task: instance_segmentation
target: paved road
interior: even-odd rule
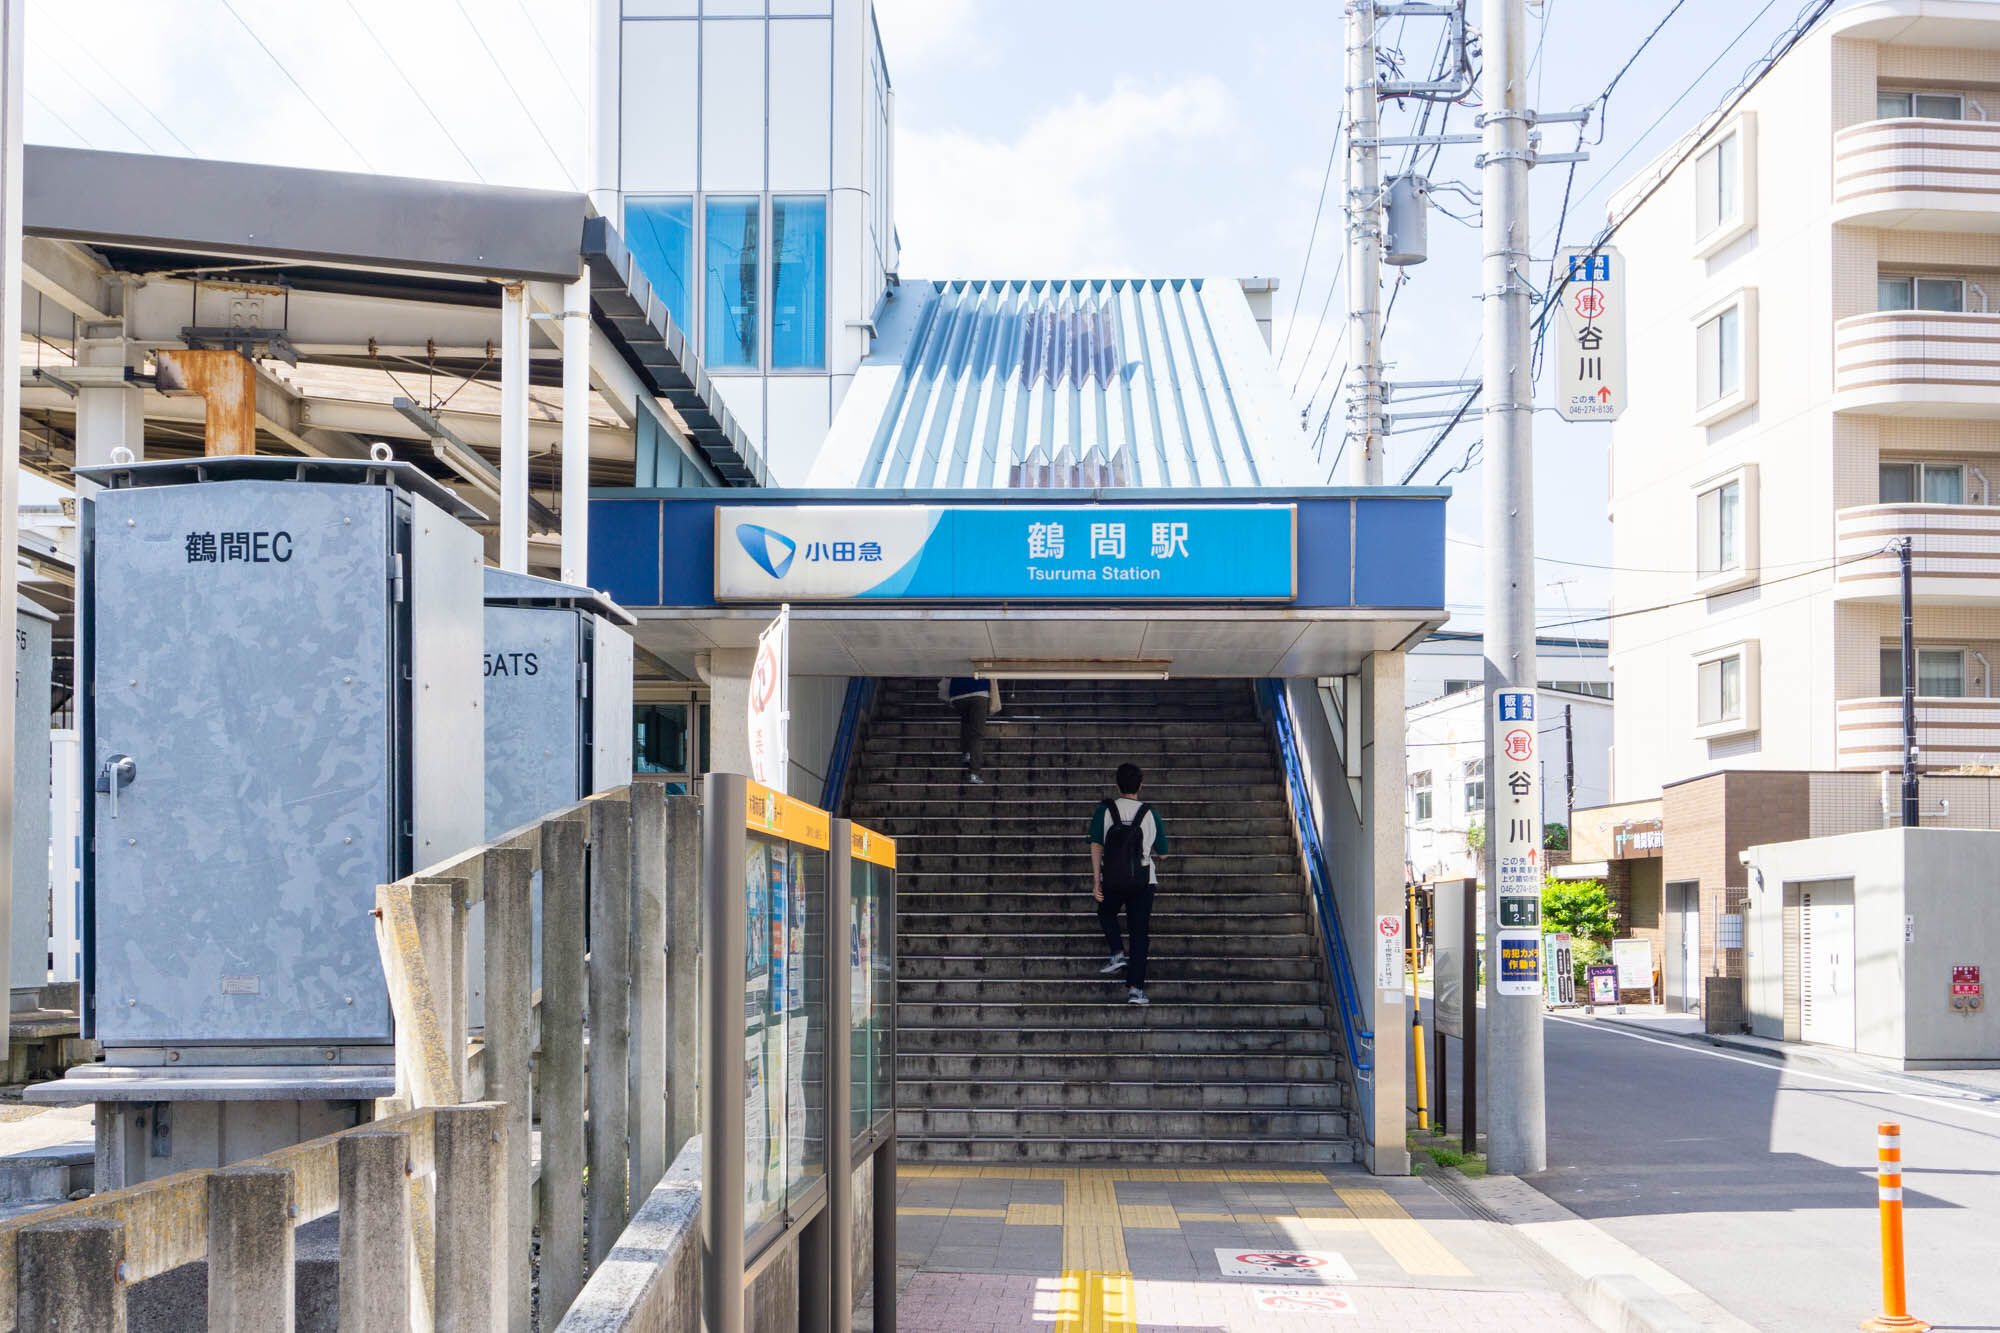
[[[1762,1331],[1847,1329],[1879,1309],[1878,1219],[1874,1182],[1876,1123],[1889,1119],[1903,1124],[1911,1313],[1940,1328],[2000,1330],[2000,1093],[1955,1089],[1935,1082],[1868,1073],[1824,1071],[1585,1021],[1549,1017],[1545,1026],[1551,1170],[1530,1179],[1541,1190],[1687,1281]]]

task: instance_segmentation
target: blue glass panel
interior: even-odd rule
[[[703,355],[707,369],[759,368],[759,200],[754,197],[711,198],[706,201],[705,297]]]
[[[772,204],[773,262],[772,367],[782,369],[823,369],[826,365],[826,200],[822,197],[774,199]]]
[[[625,239],[637,265],[663,303],[674,324],[684,332],[689,329],[689,275],[692,257],[692,200],[685,198],[639,198],[629,198],[625,204]]]

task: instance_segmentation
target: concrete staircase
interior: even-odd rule
[[[898,839],[899,1133],[905,1160],[983,1162],[1311,1162],[1352,1160],[1337,1054],[1338,1036],[1308,911],[1308,887],[1291,833],[1280,773],[1249,682],[1041,682],[1011,685],[990,728],[984,787],[964,782],[955,714],[936,698],[936,681],[888,681],[863,748],[850,814]],[[1140,763],[1172,845],[1153,919],[1150,1007],[1129,1006],[1122,976],[1100,977],[1105,951],[1090,895],[1087,824],[1119,761]]]

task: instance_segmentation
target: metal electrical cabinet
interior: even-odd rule
[[[79,473],[107,487],[84,505],[85,877],[86,1032],[114,1048],[170,1046],[194,1064],[242,1061],[242,1045],[320,1047],[298,1063],[381,1063],[393,1038],[390,1009],[371,919],[376,887],[482,841],[481,537],[460,521],[478,514],[409,464],[244,457],[106,466]]]
[[[633,616],[605,597],[585,587],[489,568],[485,572],[485,834],[489,840],[593,794],[628,784],[632,775]]]

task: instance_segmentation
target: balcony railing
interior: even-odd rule
[[[2000,230],[2000,123],[1901,118],[1860,123],[1835,134],[1832,191],[1837,218],[1885,228]]]
[[[1908,537],[1913,551],[1913,594],[1917,601],[1938,604],[2000,604],[2000,505],[1877,504],[1836,511],[1836,600],[1892,602],[1900,598],[1900,568],[1895,546]]]
[[[1919,697],[1916,707],[1919,768],[1931,770],[2000,762],[2000,699]],[[1902,760],[1902,701],[1897,696],[1841,700],[1837,706],[1837,761],[1842,770],[1872,770],[1900,768]]]
[[[1848,317],[1835,325],[1834,410],[1869,414],[2000,418],[2000,314],[1917,311],[1884,311]]]

